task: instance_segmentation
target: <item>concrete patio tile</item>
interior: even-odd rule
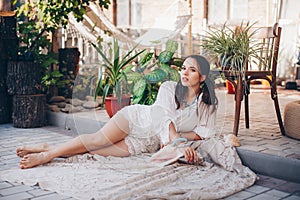
[[[30,191],[28,191],[28,193],[36,197],[39,196],[41,196],[50,194],[54,193],[51,191],[43,190],[39,188],[35,188],[37,189],[34,189]]]
[[[265,194],[277,197],[282,198],[286,197],[290,195],[289,193],[284,192],[274,189],[271,190],[266,192]]]
[[[279,185],[275,187],[274,188],[274,189],[286,192],[295,194],[299,194],[300,197],[300,183],[288,182],[285,184]]]
[[[260,194],[253,197],[248,198],[248,200],[278,200],[282,198],[270,195],[263,193],[264,194]]]
[[[19,200],[32,199],[30,198],[34,197],[26,192],[20,192],[22,193],[18,193],[6,196],[0,197],[0,200]]]
[[[261,175],[259,175],[259,179],[257,180],[255,184],[258,185],[269,188],[274,188],[276,187],[287,183],[287,181],[280,179],[269,177]]]
[[[250,142],[257,142],[264,141],[260,138],[252,137],[248,136],[239,136],[245,140],[249,141]]]
[[[0,190],[6,188],[13,186],[9,183],[7,182],[5,182],[4,181],[0,183]]]
[[[282,199],[286,200],[300,200],[300,197],[298,196],[291,195],[293,196],[289,196],[285,198]]]
[[[271,189],[263,186],[255,185],[254,185],[251,187],[246,189],[245,191],[251,192],[257,194],[259,194],[267,191]]]
[[[280,150],[280,151],[289,149],[292,147],[282,146],[279,144],[277,144],[272,141],[269,141],[271,142],[266,142],[268,143],[264,144],[264,147],[275,150]]]
[[[240,140],[242,145],[247,145],[258,146],[262,146],[266,144],[266,141],[249,141],[246,139],[241,140],[240,138]]]
[[[0,190],[0,194],[4,196],[9,195],[10,195],[23,192],[28,191],[33,189],[29,186],[23,185],[17,185],[19,186],[11,187],[3,189]]]
[[[257,194],[247,191],[244,190],[240,192],[225,198],[223,199],[226,200],[242,200],[247,199],[256,195]]]
[[[266,150],[266,148],[261,146],[249,145],[243,145],[243,143],[241,147],[238,147],[246,150],[249,150],[258,152],[262,152],[262,151]]]
[[[31,200],[55,200],[53,199],[57,200],[62,200],[71,198],[63,195],[60,195],[56,193],[52,193],[50,194],[49,194],[37,197],[31,198]]]
[[[269,149],[271,148],[267,149],[267,148],[264,150],[260,152],[264,153],[269,154],[277,156],[286,157],[293,154],[294,153],[286,152],[281,151],[283,150],[277,149]]]

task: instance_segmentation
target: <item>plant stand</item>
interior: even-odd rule
[[[38,94],[34,95],[14,95],[13,100],[13,116],[12,114],[13,122],[13,126],[19,128],[30,128],[41,127],[45,125],[45,110],[46,96],[43,94]]]

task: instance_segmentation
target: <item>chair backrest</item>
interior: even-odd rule
[[[256,45],[255,50],[256,48],[258,52],[260,57],[263,58],[263,61],[251,62],[248,66],[248,70],[267,71],[272,71],[272,75],[276,76],[276,71],[278,58],[278,54],[280,41],[281,31],[281,26],[280,28],[276,22],[273,27],[257,27],[253,28],[253,34],[251,38]]]

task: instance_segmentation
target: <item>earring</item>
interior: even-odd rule
[[[205,82],[206,81],[200,83],[200,89],[203,89]]]

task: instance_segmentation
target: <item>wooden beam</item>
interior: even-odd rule
[[[113,16],[113,23],[116,27],[117,25],[117,0],[113,0],[112,2]]]

